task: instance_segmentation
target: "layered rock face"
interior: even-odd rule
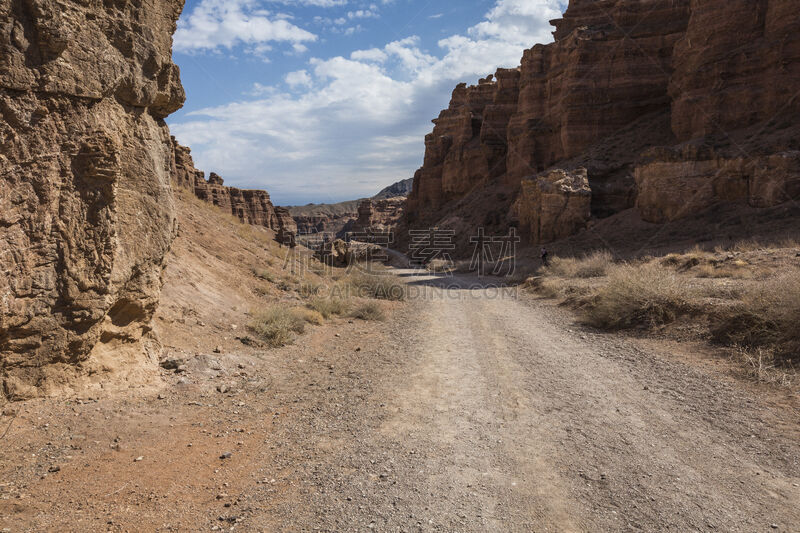
[[[649,152],[635,171],[639,190],[638,205],[645,220],[652,222],[667,222],[720,201],[743,201],[754,207],[771,207],[800,196],[800,146],[798,142],[800,102],[796,94],[800,83],[800,14],[795,3],[788,0],[692,1],[691,17],[686,34],[676,45],[674,55],[675,72],[671,79],[670,92],[673,101],[671,117],[672,130],[683,146]]]
[[[297,226],[288,211],[273,205],[268,193],[263,190],[240,189],[224,185],[224,181],[218,174],[211,172],[207,181],[204,176],[204,172],[195,168],[190,149],[179,144],[173,136],[172,141],[172,150],[171,171],[173,182],[176,186],[187,189],[198,198],[210,203],[239,218],[243,223],[265,227],[276,232],[277,239],[281,242],[294,243],[294,237],[297,232]]]
[[[369,199],[362,200],[359,204],[358,209],[358,217],[352,223],[345,226],[343,233],[349,233],[360,234],[360,238],[363,239],[370,234],[386,234],[394,229],[402,215],[406,199],[402,197],[394,197],[392,198],[385,198],[377,200]]]
[[[522,229],[536,242],[548,242],[569,236],[584,228],[591,217],[591,190],[586,169],[581,167],[572,172],[568,172],[559,169],[548,172],[536,177],[522,181],[520,193],[513,207]]]
[[[347,232],[358,231],[371,228],[382,232],[395,226],[402,215],[407,197],[413,185],[413,179],[409,178],[389,185],[370,198],[331,204],[310,204],[303,206],[293,206],[288,208],[298,226],[298,233],[302,235],[326,234],[330,237],[345,237]]]
[[[756,207],[767,207],[797,197],[798,118],[800,101],[795,95],[800,79],[800,14],[791,0],[650,0],[644,3],[621,0],[571,0],[563,18],[553,22],[555,42],[525,50],[519,69],[502,69],[473,86],[458,85],[448,106],[435,121],[434,131],[426,137],[425,163],[415,175],[404,224],[410,227],[482,225],[495,223],[500,210],[509,214],[505,223],[531,229],[530,219],[521,220],[511,205],[519,195],[530,195],[530,188],[545,170],[586,168],[591,192],[591,216],[605,217],[638,205],[646,221],[665,222],[720,201],[745,201]],[[546,232],[528,235],[533,242],[560,236]]]
[[[141,342],[159,297],[163,260],[176,231],[170,183],[171,142],[164,117],[181,107],[184,97],[177,67],[171,62],[171,37],[183,4],[182,0],[164,0],[142,3],[114,0],[102,2],[62,2],[51,0],[0,3],[0,252],[3,267],[0,276],[0,368],[5,396],[18,399],[56,391],[76,376],[120,368],[126,362],[143,357]]]

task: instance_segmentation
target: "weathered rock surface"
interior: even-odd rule
[[[0,2],[0,258],[0,370],[4,394],[13,399],[58,392],[79,377],[116,370],[133,382],[144,355],[142,343],[159,296],[163,261],[176,231],[170,183],[171,142],[164,117],[181,107],[184,97],[177,67],[171,62],[171,37],[183,4],[182,0],[161,0],[142,4],[118,0],[102,2],[62,2],[51,0]]]
[[[406,198],[413,184],[413,179],[409,178],[395,183],[383,189],[373,197],[334,204],[310,204],[302,206],[292,206],[287,208],[297,224],[299,235],[326,234],[330,237],[345,237],[348,232],[361,232],[368,230],[384,232],[393,228],[401,217],[405,206]]]
[[[237,217],[244,223],[264,227],[274,231],[279,242],[293,243],[298,227],[287,210],[273,206],[268,192],[262,190],[241,189],[224,185],[224,181],[218,174],[211,172],[207,181],[204,176],[204,172],[195,168],[190,149],[179,144],[173,136],[172,141],[172,153],[171,170],[173,182],[176,186],[187,189],[199,199],[208,202]]]
[[[559,169],[550,171],[536,177],[522,180],[520,193],[513,207],[513,211],[518,219],[521,233],[534,242],[548,242],[569,236],[586,227],[591,215],[591,193],[586,168],[580,168],[570,172]]]
[[[460,85],[454,90],[449,107],[434,121],[434,130],[426,138],[424,165],[416,172],[403,223],[404,228],[441,226],[463,230],[467,226],[502,228],[517,221],[511,209],[521,195],[530,195],[532,184],[546,169],[587,169],[593,217],[606,217],[638,205],[646,221],[665,222],[720,202],[744,202],[766,208],[797,197],[800,100],[795,94],[800,80],[800,14],[791,0],[652,0],[644,3],[621,0],[571,0],[563,18],[553,21],[555,42],[525,50],[519,69],[502,69],[473,86]],[[556,238],[563,232],[532,232],[532,240]]]
[[[398,222],[402,216],[406,198],[400,197],[394,197],[377,200],[367,199],[360,201],[358,208],[358,217],[344,226],[338,236],[368,242],[379,240],[383,245],[387,245],[394,240],[393,233]]]

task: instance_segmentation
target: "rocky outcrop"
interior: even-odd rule
[[[56,392],[79,379],[93,379],[108,371],[116,371],[132,382],[144,356],[143,341],[160,294],[162,265],[175,233],[175,218],[170,183],[171,142],[164,117],[181,107],[184,97],[177,67],[171,62],[171,37],[183,4],[181,0],[162,0],[144,3],[111,0],[104,2],[63,2],[51,0],[0,3],[0,258],[0,372],[4,395],[15,399]]]
[[[800,196],[800,151],[793,150],[762,156],[726,157],[710,149],[699,150],[692,146],[686,146],[679,149],[654,149],[646,155],[646,160],[637,166],[635,172],[638,189],[637,205],[644,221],[662,223],[676,220],[720,202],[745,202],[752,207],[771,207]]]
[[[677,140],[684,145],[648,152],[636,170],[636,180],[639,190],[637,204],[645,220],[653,222],[671,221],[721,201],[747,202],[752,207],[767,208],[800,197],[800,116],[800,99],[796,96],[800,79],[800,15],[795,4],[788,0],[692,1],[691,17],[686,34],[676,45],[674,55],[675,72],[670,83],[672,102],[671,125]]]
[[[563,18],[553,21],[555,42],[525,50],[519,69],[502,69],[471,87],[461,83],[453,92],[449,107],[438,115],[432,134],[426,135],[424,164],[415,175],[403,225],[408,228],[442,226],[463,230],[466,226],[490,226],[499,230],[517,222],[511,206],[528,206],[533,188],[545,170],[586,168],[591,191],[591,216],[605,218],[637,205],[647,221],[665,222],[720,202],[744,202],[764,208],[797,197],[797,161],[800,100],[795,94],[800,77],[800,13],[790,0],[651,0],[645,3],[622,0],[571,0]],[[533,242],[563,236],[563,231],[530,231]],[[511,214],[499,221],[502,212]]]
[[[371,198],[377,200],[402,197],[405,198],[409,195],[413,185],[413,178],[409,178],[394,183],[384,188]]]
[[[297,226],[287,210],[273,206],[268,192],[260,190],[241,189],[224,185],[224,181],[218,174],[211,172],[207,181],[204,176],[204,172],[195,168],[190,149],[179,144],[173,136],[172,145],[171,171],[173,183],[178,187],[189,190],[193,195],[202,200],[208,202],[237,217],[244,223],[264,227],[276,232],[276,238],[279,242],[294,245]]]
[[[345,238],[348,232],[371,230],[383,232],[394,228],[401,217],[405,207],[406,198],[412,187],[413,179],[409,178],[395,183],[383,189],[373,197],[359,200],[342,202],[335,204],[310,204],[303,206],[287,207],[298,226],[298,235],[327,234],[330,238],[335,237]]]
[[[381,239],[384,244],[388,244],[386,239],[394,230],[403,213],[406,199],[402,197],[395,197],[378,200],[365,199],[358,204],[358,218],[346,225],[340,233],[341,236],[369,242],[374,238]]]
[[[591,215],[591,193],[586,168],[580,168],[570,173],[560,169],[547,172],[541,175],[522,181],[520,193],[513,207],[522,234],[534,242],[548,242],[567,237],[586,227]]]

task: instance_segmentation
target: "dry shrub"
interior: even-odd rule
[[[607,329],[621,329],[642,326],[651,327],[672,322],[678,317],[690,310],[690,292],[685,281],[681,280],[674,272],[652,263],[618,265],[609,271],[607,282],[586,302],[582,309],[588,323],[597,327]]]
[[[276,305],[268,308],[255,314],[248,326],[250,330],[262,340],[273,347],[277,347],[293,343],[296,334],[304,333],[306,321],[305,318],[298,313],[297,310]]]
[[[702,264],[693,270],[695,277],[702,278],[708,278],[719,279],[723,278],[742,279],[750,279],[754,276],[754,272],[745,267],[748,264],[741,261],[736,261],[729,264],[721,264],[717,265],[709,264]]]
[[[350,304],[345,300],[333,297],[312,297],[307,304],[308,308],[317,312],[327,319],[333,316],[342,315],[346,314],[350,308]]]
[[[382,306],[378,302],[370,301],[356,307],[350,314],[351,317],[369,321],[382,321],[386,319],[386,316]]]
[[[714,339],[722,343],[750,347],[772,347],[782,361],[796,363],[800,362],[800,270],[794,269],[774,278],[754,285],[745,291],[739,304],[718,313],[712,320],[711,329]]]
[[[580,258],[568,258],[554,257],[549,266],[544,269],[547,274],[566,278],[588,278],[605,276],[608,270],[613,264],[613,257],[611,253],[605,250],[600,250],[591,253]]]
[[[324,287],[321,285],[310,282],[305,282],[300,285],[299,290],[300,295],[305,298],[309,298],[317,295],[321,292]]]
[[[294,310],[297,315],[310,324],[316,325],[320,325],[324,322],[324,318],[322,314],[315,310],[301,307]]]
[[[253,268],[252,272],[255,277],[274,283],[276,279],[275,275],[268,270],[264,269]]]
[[[350,276],[344,280],[347,286],[355,292],[352,296],[398,301],[406,299],[406,285],[395,276],[387,273],[382,274],[358,273]]]

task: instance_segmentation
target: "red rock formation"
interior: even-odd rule
[[[184,97],[177,66],[171,62],[171,37],[183,4],[182,0],[156,0],[149,2],[64,2],[52,0],[0,1],[0,259],[0,376],[3,395],[16,399],[57,392],[81,379],[95,380],[111,371],[126,375],[124,380],[139,381],[145,360],[146,335],[160,294],[162,267],[176,230],[169,167],[171,144],[164,118],[181,107]]]
[[[800,99],[796,96],[800,81],[800,16],[796,4],[788,0],[716,0],[700,2],[695,0],[692,4],[691,17],[686,35],[676,44],[674,56],[675,72],[670,84],[672,99],[672,129],[679,141],[692,141],[684,146],[650,152],[635,172],[639,191],[637,203],[644,219],[651,222],[664,222],[676,219],[721,201],[743,201],[754,207],[770,207],[800,196],[800,122]]]
[[[664,222],[722,201],[747,201],[751,206],[769,207],[797,196],[800,98],[795,95],[800,81],[800,12],[791,0],[651,0],[647,2],[620,0],[571,0],[563,18],[555,21],[555,42],[525,50],[519,70],[502,70],[473,86],[459,85],[428,136],[423,166],[416,172],[404,227],[440,226],[463,229],[473,226],[491,226],[502,231],[502,226],[516,222],[513,214],[500,221],[497,213],[509,213],[513,201],[521,192],[522,181],[547,169],[586,167],[592,192],[591,213],[597,217],[608,216],[637,205],[647,221]],[[556,238],[562,232],[533,232],[533,240]],[[653,146],[671,146],[689,144],[650,151]]]
[[[285,209],[274,207],[267,191],[241,189],[225,186],[224,181],[220,176],[212,172],[206,181],[203,172],[195,168],[190,149],[179,145],[173,136],[172,141],[172,178],[175,185],[189,190],[197,197],[237,216],[243,223],[265,227],[276,232],[276,238],[281,242],[294,242],[294,236],[297,232],[297,225]]]
[[[351,235],[355,239],[371,241],[371,236],[380,236],[384,245],[387,244],[385,240],[386,236],[393,232],[403,213],[406,199],[402,197],[396,197],[377,200],[366,199],[361,201],[358,208],[358,218],[351,223],[346,225],[342,232],[342,236]]]
[[[800,16],[797,3],[789,0],[692,0],[691,17],[686,33],[675,47],[675,73],[671,80],[670,91],[673,101],[672,128],[680,142],[717,133],[729,132],[780,116],[785,117],[800,112],[800,99],[797,94],[800,77]]]
[[[513,207],[515,213],[519,221],[519,226],[522,234],[534,242],[548,242],[569,236],[584,228],[590,219],[591,193],[586,168],[580,168],[571,173],[560,170],[554,170],[532,178],[522,180],[520,193]]]
[[[358,216],[352,227],[352,232],[363,232],[368,230],[372,226],[373,220],[373,204],[371,199],[365,199],[360,202],[358,206]]]

